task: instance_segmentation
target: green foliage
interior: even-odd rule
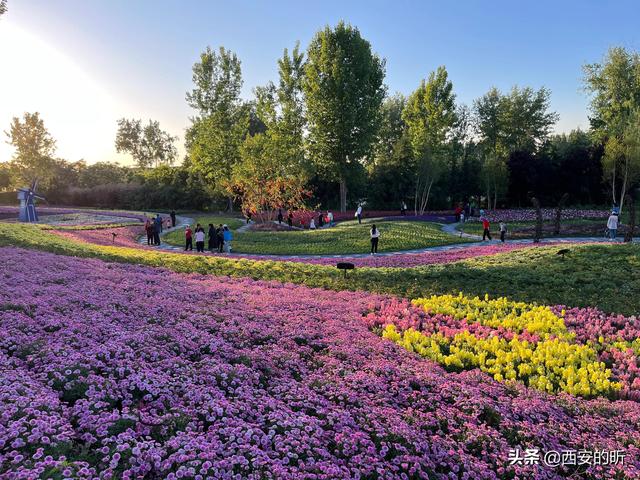
[[[240,98],[242,84],[241,67],[240,61],[234,53],[221,47],[216,53],[208,46],[193,67],[193,77],[194,89],[186,94],[187,103],[198,112],[186,134],[186,144],[189,157],[189,165],[192,171],[202,176],[209,184],[211,189],[221,194],[228,194],[233,166],[240,160],[240,147],[250,127],[250,105],[243,104]]]
[[[533,152],[541,146],[558,119],[557,113],[549,112],[550,104],[550,91],[543,87],[536,91],[529,87],[521,88],[515,86],[508,95],[503,94],[494,87],[486,94],[474,102],[474,108],[479,139],[483,154],[482,178],[491,208],[496,208],[498,198],[506,192],[509,178],[507,163],[510,153],[521,150]]]
[[[447,137],[456,122],[455,99],[452,82],[448,79],[448,75],[444,66],[439,66],[436,72],[431,72],[427,81],[423,80],[418,88],[409,98],[402,114],[402,118],[407,126],[407,130],[413,151],[416,168],[415,209],[418,214],[423,214],[427,206],[433,183],[438,180],[445,168],[447,149]]]
[[[310,157],[319,173],[329,179],[341,182],[341,211],[346,210],[347,183],[354,170],[354,164],[370,155],[379,123],[380,106],[383,100],[385,91],[383,83],[385,62],[372,52],[370,43],[362,38],[357,28],[341,22],[333,29],[327,27],[316,34],[309,45],[303,85],[306,103],[309,135],[308,142]]]
[[[163,267],[176,271],[290,282],[335,290],[365,290],[417,298],[434,294],[453,294],[505,296],[517,301],[536,302],[542,304],[564,304],[570,306],[595,306],[607,312],[616,312],[628,315],[640,312],[640,297],[634,293],[640,290],[640,245],[632,244],[571,246],[571,261],[561,261],[556,254],[558,247],[543,247],[524,249],[502,254],[439,265],[430,265],[414,268],[357,268],[345,280],[335,267],[288,262],[258,261],[207,256],[186,255],[140,249],[101,246],[71,241],[32,225],[0,223],[0,246],[18,246],[74,256],[99,258],[103,260]]]
[[[160,127],[159,122],[150,120],[146,126],[142,126],[141,120],[137,119],[130,119],[121,118],[118,122],[118,130],[116,136],[115,144],[117,152],[123,152],[131,154],[138,166],[142,168],[151,167],[156,167],[160,165],[168,165],[172,164],[178,154],[174,144],[177,138],[164,131]]]
[[[8,138],[8,143],[16,149],[11,163],[12,175],[18,184],[30,183],[35,177],[39,178],[42,188],[46,189],[52,179],[51,173],[56,162],[53,158],[56,150],[56,142],[46,128],[38,112],[32,113],[26,112],[22,119],[14,117],[10,125],[9,131],[5,132]]]

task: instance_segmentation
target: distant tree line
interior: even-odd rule
[[[131,154],[137,166],[128,168],[108,163],[67,162],[55,157],[55,144],[37,113],[14,119],[6,136],[17,151],[11,163],[0,164],[0,188],[10,189],[37,176],[52,201],[138,208],[158,207],[212,209],[240,207],[248,211],[272,211],[278,207],[296,208],[303,204],[343,210],[365,200],[374,209],[398,209],[403,201],[416,212],[445,208],[473,199],[488,207],[529,207],[534,196],[544,205],[555,205],[562,197],[567,204],[623,204],[627,194],[633,193],[640,179],[640,55],[623,48],[611,48],[601,62],[584,66],[584,84],[591,100],[589,131],[575,130],[567,134],[551,134],[559,116],[550,109],[550,90],[515,86],[507,92],[492,88],[469,105],[459,103],[444,65],[427,75],[410,95],[388,94],[384,81],[386,60],[380,58],[356,27],[343,23],[318,31],[304,52],[298,45],[278,59],[278,80],[254,89],[253,99],[242,99],[242,61],[231,50],[206,48],[192,68],[193,87],[185,96],[194,113],[185,134],[186,155],[180,166],[173,166],[176,159],[175,139],[152,120],[120,119],[115,144],[117,151]]]

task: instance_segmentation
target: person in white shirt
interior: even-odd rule
[[[607,223],[607,227],[609,230],[609,236],[611,240],[615,241],[617,232],[618,224],[618,216],[614,213],[612,212],[608,219]]]
[[[379,238],[380,237],[380,233],[375,224],[373,224],[370,231],[371,245],[371,255],[373,255],[377,254]]]
[[[312,218],[311,217],[309,228],[310,230],[314,230],[316,229],[315,220]]]
[[[327,217],[329,222],[329,226],[333,227],[334,218],[333,213],[330,211],[327,212]]]
[[[361,224],[362,212],[362,206],[360,205],[358,205],[358,207],[355,213],[355,217],[357,217],[359,224]]]
[[[204,252],[205,236],[204,228],[200,227],[198,229],[197,227],[195,234],[196,246],[197,252]]]

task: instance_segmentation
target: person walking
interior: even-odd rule
[[[355,213],[355,217],[357,217],[359,225],[360,223],[361,225],[362,211],[362,206],[359,204]]]
[[[403,201],[402,200],[401,205],[400,212],[402,216],[404,216],[406,215],[407,207],[406,203]]]
[[[284,216],[283,218],[283,216],[282,209],[279,209],[278,212],[277,219],[279,224],[282,224]]]
[[[218,253],[222,253],[223,252],[224,244],[224,232],[223,225],[219,223],[219,227],[216,230],[217,241],[218,249]]]
[[[290,210],[287,217],[287,223],[290,228],[292,228],[293,224],[293,214]]]
[[[223,231],[224,249],[226,253],[231,253],[231,241],[233,240],[233,236],[231,231],[228,227],[227,225],[223,225]]]
[[[185,229],[185,251],[188,251],[186,250],[192,251],[193,247],[192,238],[193,233],[190,227],[190,225],[187,225]]]
[[[197,252],[204,253],[205,235],[204,229],[202,227],[198,227],[196,230],[195,234],[196,246]]]
[[[371,248],[371,255],[373,255],[377,254],[378,249],[378,245],[380,234],[380,233],[375,224],[373,224],[370,230]]]
[[[145,224],[145,230],[147,237],[147,245],[150,246],[154,244],[154,240],[153,225],[152,221],[148,218],[147,217]]]
[[[618,224],[618,215],[614,212],[616,211],[612,211],[607,221],[607,227],[609,231],[609,238],[613,241],[617,240],[616,239]]]
[[[501,242],[504,243],[507,229],[506,230],[506,225],[502,220],[499,224],[500,238]]]
[[[324,217],[322,213],[323,212],[319,212],[318,217],[318,224],[319,228],[322,228],[324,225]]]
[[[334,224],[334,218],[333,214],[329,209],[327,212],[327,217],[329,224],[329,225],[331,228]]]
[[[176,225],[176,213],[173,209],[170,213],[171,225],[173,227],[177,226]]]
[[[483,241],[485,241],[487,237],[489,240],[493,240],[492,239],[490,232],[490,224],[487,218],[486,217],[482,217],[483,233]]]
[[[217,237],[216,230],[213,224],[211,223],[207,226],[209,226],[208,231],[208,250],[211,251],[215,250],[217,247]]]

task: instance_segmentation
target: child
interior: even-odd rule
[[[505,241],[506,229],[506,225],[502,220],[499,225],[500,235],[500,239],[503,244]]]

